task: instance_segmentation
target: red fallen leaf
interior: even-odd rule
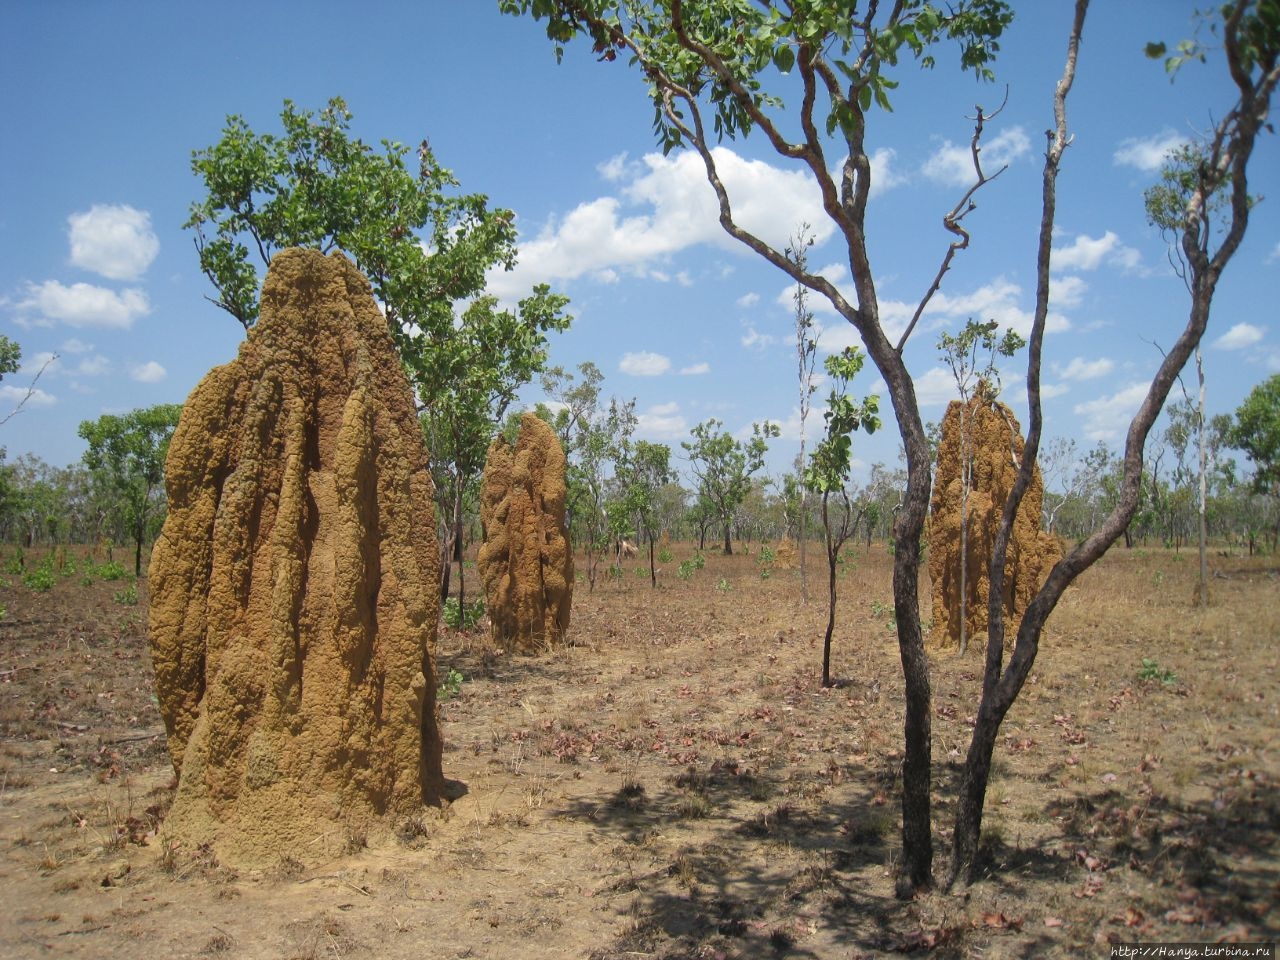
[[[1203,911],[1187,908],[1180,908],[1167,911],[1164,916],[1165,921],[1169,923],[1195,924],[1200,923],[1203,918]]]
[[[1076,853],[1076,860],[1087,868],[1091,873],[1104,871],[1109,868],[1111,862],[1104,858],[1096,857],[1090,854],[1085,848],[1081,848]]]
[[[1054,928],[1061,928],[1064,924],[1062,918],[1054,916],[1046,916],[1043,922],[1045,927]]]
[[[1103,886],[1103,879],[1099,876],[1092,875],[1087,877],[1081,889],[1077,891],[1073,891],[1073,896],[1078,899],[1091,898],[1095,897],[1101,890]]]
[[[1144,913],[1133,906],[1127,906],[1125,912],[1123,919],[1124,924],[1129,927],[1136,927],[1142,925],[1146,919]]]
[[[1019,740],[1010,742],[1007,747],[1013,752],[1025,752],[1031,750],[1036,746],[1036,742],[1030,738],[1024,738]]]

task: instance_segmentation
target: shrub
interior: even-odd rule
[[[117,581],[123,579],[127,576],[127,570],[120,564],[111,559],[97,566],[95,572],[98,577],[105,581]]]
[[[51,590],[57,579],[54,572],[51,558],[47,557],[39,566],[23,574],[22,578],[25,585],[34,591],[45,592]]]
[[[443,701],[450,699],[458,695],[465,678],[460,672],[455,669],[450,668],[438,687],[437,694],[438,700]]]
[[[443,619],[448,626],[454,629],[470,629],[479,623],[485,612],[483,599],[477,599],[468,604],[465,611],[460,611],[460,605],[457,597],[449,597],[444,602],[442,610]]]

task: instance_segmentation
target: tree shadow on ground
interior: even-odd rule
[[[806,941],[819,929],[843,948],[877,949],[920,929],[903,904],[893,898],[889,880],[872,892],[861,880],[868,869],[891,870],[898,828],[896,807],[886,802],[881,783],[897,775],[889,761],[884,769],[840,788],[838,801],[817,806],[780,793],[779,784],[731,763],[684,769],[655,792],[632,779],[611,795],[576,798],[552,815],[592,821],[604,835],[623,841],[614,851],[613,878],[602,891],[606,896],[626,898],[629,921],[615,941],[591,953],[592,960],[615,960],[640,954],[656,957],[815,958],[828,955]]]

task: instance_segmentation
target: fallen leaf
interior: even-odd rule
[[[1059,928],[1065,925],[1062,918],[1054,916],[1046,916],[1043,922],[1045,927],[1054,928]]]

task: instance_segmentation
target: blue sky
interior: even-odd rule
[[[492,277],[491,289],[509,299],[544,281],[572,297],[573,328],[553,341],[552,361],[568,368],[590,359],[604,372],[606,394],[636,399],[642,437],[678,446],[696,423],[714,415],[737,433],[766,417],[784,424],[769,465],[775,475],[790,466],[800,439],[791,291],[782,275],[722,234],[696,157],[656,150],[643,83],[624,63],[598,64],[587,46],[573,44],[559,67],[538,24],[498,15],[496,1],[389,3],[289,2],[204,4],[16,0],[0,5],[0,92],[7,124],[0,151],[0,331],[22,343],[26,367],[0,385],[2,417],[48,355],[58,353],[23,412],[0,428],[9,459],[30,451],[59,466],[80,458],[77,424],[105,413],[184,399],[208,368],[232,359],[244,335],[237,322],[211,305],[184,219],[201,189],[189,166],[191,151],[216,142],[227,114],[242,114],[257,131],[276,130],[283,99],[317,110],[336,94],[348,100],[358,137],[416,143],[425,136],[465,189],[517,212],[522,261],[513,273]],[[1147,40],[1189,37],[1193,1],[1097,2],[1090,16],[1068,112],[1074,139],[1060,175],[1052,318],[1045,348],[1046,436],[1118,444],[1155,366],[1185,319],[1188,295],[1168,264],[1164,240],[1146,223],[1141,198],[1168,146],[1204,130],[1231,105],[1231,89],[1220,63],[1188,67],[1174,84],[1141,51]],[[986,130],[986,163],[1008,162],[1008,171],[982,191],[966,224],[973,236],[907,349],[926,419],[938,420],[954,390],[936,355],[937,335],[975,317],[1027,328],[1032,307],[1043,131],[1052,124],[1050,96],[1062,68],[1070,4],[1027,3],[1005,40],[994,88],[960,77],[947,51],[931,73],[904,68],[893,115],[876,114],[870,136],[877,185],[868,222],[885,319],[898,329],[932,279],[948,242],[940,218],[957,200],[975,103],[993,111],[1008,84],[1008,105]],[[1251,387],[1280,369],[1280,144],[1267,135],[1252,162],[1251,192],[1265,197],[1219,290],[1205,351],[1210,411],[1233,411]],[[807,219],[821,232],[809,258],[838,282],[840,251],[821,221],[810,182],[754,140],[724,143],[721,163],[738,211],[768,237],[783,239]],[[897,436],[892,428],[854,443],[861,464],[897,462]],[[850,329],[812,297],[827,351],[851,341]],[[1018,364],[1007,365],[1005,399],[1024,412]],[[873,393],[878,378],[868,370],[853,389]],[[807,432],[822,429],[815,409]]]

